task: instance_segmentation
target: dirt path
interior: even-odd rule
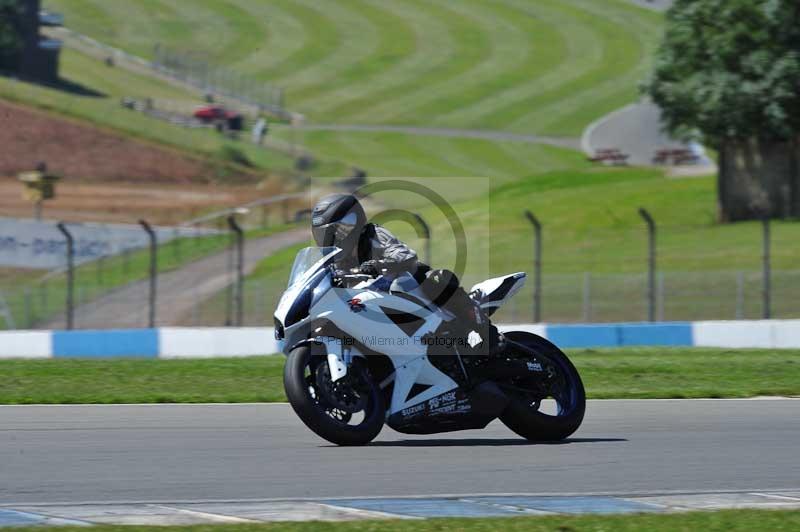
[[[229,254],[225,251],[194,262],[183,268],[160,275],[158,281],[158,295],[156,315],[156,326],[176,325],[196,305],[224,289],[232,280],[228,272]],[[138,328],[147,326],[149,285],[146,279],[110,292],[98,299],[75,309],[75,326],[80,329],[109,328]],[[262,259],[285,247],[305,241],[309,238],[309,232],[306,228],[293,230],[263,238],[246,241],[244,267],[245,275],[253,271]],[[65,328],[65,317],[61,316],[41,325],[42,329],[61,329]]]

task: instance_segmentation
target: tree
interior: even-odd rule
[[[19,57],[22,47],[22,30],[21,26],[22,12],[22,3],[18,0],[0,0],[0,70],[15,70],[18,66]]]
[[[654,73],[643,89],[661,108],[666,129],[681,138],[698,136],[720,152],[720,215],[723,220],[749,219],[766,215],[800,215],[800,2],[796,0],[677,0],[667,13],[665,37],[657,53]]]

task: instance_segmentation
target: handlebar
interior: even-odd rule
[[[367,281],[374,279],[371,275],[360,273],[358,269],[341,270],[331,267],[331,270],[334,281],[340,284],[356,284],[360,282]]]

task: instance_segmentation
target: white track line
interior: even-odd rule
[[[800,502],[800,497],[795,497],[778,494],[771,493],[751,492],[752,495],[762,496],[764,497],[781,499],[796,502]]]
[[[225,523],[235,523],[239,524],[246,523],[261,523],[262,521],[255,520],[244,518],[225,515],[192,510],[170,506],[157,504],[148,504],[147,506],[173,511],[178,513],[200,517],[207,520]]]
[[[373,510],[368,510],[356,508],[338,506],[321,502],[316,502],[317,505],[337,512],[348,513],[366,518],[377,519],[425,519],[420,517],[397,514]],[[363,499],[362,497],[358,497],[358,499]]]
[[[285,502],[307,502],[335,504],[337,500],[361,499],[365,500],[382,499],[429,499],[433,498],[454,499],[485,497],[574,497],[594,496],[617,497],[621,498],[678,495],[750,494],[793,492],[800,492],[800,485],[792,487],[779,487],[727,490],[696,490],[689,488],[676,490],[612,492],[604,491],[574,492],[505,492],[493,493],[489,492],[471,493],[442,493],[419,495],[380,495],[325,497],[268,498],[240,499],[212,499],[157,501],[151,500],[83,501],[49,502],[45,503],[5,502],[0,503],[0,508],[64,506],[82,506],[129,505],[133,504],[144,505],[221,504]]]

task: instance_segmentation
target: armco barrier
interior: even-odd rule
[[[195,358],[249,356],[271,354],[279,351],[279,345],[273,336],[273,328],[167,328],[153,329],[86,331],[16,331],[0,332],[0,358],[52,358],[75,357],[98,358],[124,357],[159,358]],[[646,346],[686,346],[740,348],[800,348],[800,320],[763,320],[759,321],[727,321],[558,325],[552,324],[518,324],[501,326],[501,330],[522,330],[543,336],[564,348]]]

